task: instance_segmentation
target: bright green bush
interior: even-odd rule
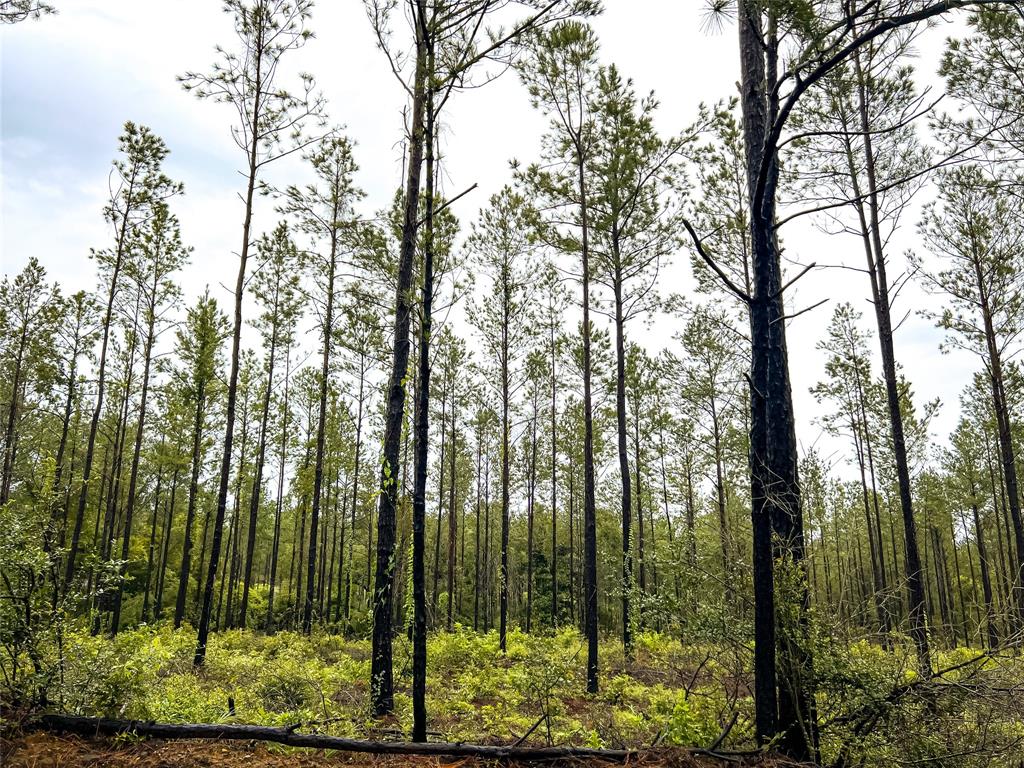
[[[452,633],[437,632],[428,639],[428,714],[430,729],[453,741],[514,741],[532,729],[530,741],[611,746],[710,745],[735,717],[727,745],[746,748],[752,747],[749,658],[740,646],[684,645],[675,638],[652,632],[637,634],[633,654],[627,660],[619,644],[606,639],[601,648],[601,690],[594,696],[585,694],[585,642],[571,629],[549,634],[508,633],[508,654],[499,652],[497,633],[480,634],[458,625]],[[150,719],[178,723],[234,721],[274,725],[297,724],[351,737],[378,735],[381,725],[368,714],[370,642],[322,632],[311,637],[284,631],[271,635],[233,629],[212,635],[203,669],[193,669],[194,631],[161,625],[124,630],[115,640],[92,636],[81,626],[66,631],[61,681],[53,686],[51,700],[61,709],[79,714]],[[890,765],[896,758],[925,762],[958,749],[967,755],[974,740],[998,739],[1001,744],[1024,738],[1023,721],[993,704],[979,703],[966,694],[967,685],[993,685],[1007,690],[1024,676],[1023,666],[1016,656],[976,660],[976,651],[961,649],[936,653],[939,666],[965,665],[948,676],[949,686],[930,698],[909,695],[896,707],[885,704],[893,691],[917,680],[909,644],[895,637],[891,649],[860,640],[840,644],[822,636],[814,638],[820,719],[831,724],[822,736],[823,759],[834,762],[842,754],[867,766]],[[385,727],[407,732],[411,725],[411,660],[408,640],[402,635],[394,640],[396,713]],[[869,731],[857,731],[852,724],[876,706],[881,713]],[[974,767],[968,759],[943,765]]]

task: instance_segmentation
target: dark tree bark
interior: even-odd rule
[[[143,368],[139,409],[130,473],[127,499],[124,514],[124,523],[122,537],[121,562],[127,562],[137,494],[138,478],[143,437],[146,420],[153,346],[155,340],[156,308],[158,285],[160,278],[159,269],[154,269],[153,282],[149,287],[151,305],[147,312],[147,323],[143,355]],[[110,630],[111,636],[117,636],[120,625],[124,585],[118,566],[118,585],[115,597]],[[154,531],[156,513],[154,509]]]
[[[481,494],[483,439],[483,427],[478,425],[476,444],[476,471],[475,476],[476,484],[475,523],[474,532],[475,536],[474,559],[474,596],[473,627],[475,633],[479,630],[480,621],[481,561]]]
[[[483,592],[484,596],[483,617],[483,627],[485,633],[490,631],[492,615],[491,611],[492,607],[491,528],[490,478],[491,457],[488,453],[484,474],[484,534],[483,557]]]
[[[200,381],[196,394],[196,408],[194,417],[190,482],[184,532],[184,539],[174,620],[174,628],[179,628],[184,618],[186,599],[191,568],[192,532],[195,516],[199,474],[201,465],[201,450],[205,411],[206,389],[206,382]]]
[[[557,629],[559,608],[558,592],[557,523],[558,519],[557,496],[558,470],[557,465],[557,370],[556,325],[553,319],[549,326],[550,338],[550,380],[551,400],[550,423],[551,457],[551,600],[551,615],[552,627]]]
[[[18,337],[17,350],[14,357],[14,368],[11,384],[11,399],[9,403],[3,443],[4,447],[2,470],[0,477],[0,505],[6,504],[9,499],[10,489],[12,479],[16,437],[17,414],[23,386],[23,367],[31,330],[27,322],[22,327]]]
[[[532,627],[533,579],[535,501],[536,497],[538,440],[537,439],[537,421],[539,408],[538,397],[539,393],[535,388],[534,392],[533,415],[531,425],[530,446],[529,483],[527,506],[527,594],[525,631],[530,634]]]
[[[310,517],[306,589],[302,617],[302,630],[307,636],[312,632],[316,553],[324,470],[329,372],[331,350],[333,345],[333,325],[335,282],[338,253],[338,229],[331,227],[328,273],[326,287],[326,304],[322,331],[323,339],[319,388],[319,406],[313,488]],[[335,209],[332,221],[337,221],[337,196],[334,195]]]
[[[139,721],[119,720],[51,714],[42,716],[42,727],[58,732],[77,733],[84,736],[130,734],[166,739],[255,740],[276,742],[287,746],[383,755],[423,755],[437,757],[464,757],[500,761],[544,762],[588,759],[593,760],[627,762],[640,753],[629,750],[597,749],[578,747],[529,747],[516,744],[508,746],[439,742],[434,743],[385,741],[366,741],[319,734],[299,734],[295,728],[231,724],[167,724]],[[694,754],[702,754],[702,750],[694,750]]]
[[[356,427],[356,433],[351,508],[351,534],[349,538],[349,544],[348,559],[349,563],[345,585],[344,608],[344,616],[347,622],[350,617],[350,606],[352,579],[352,571],[354,570],[353,553],[360,475],[365,379],[365,357],[360,351],[360,371]],[[368,541],[367,554],[367,564],[369,565],[371,548]],[[367,530],[371,529],[369,520]]]
[[[223,595],[225,583],[227,581],[227,609],[223,625],[221,621],[221,613],[219,603],[217,611],[217,627],[234,627],[233,610],[234,590],[241,564],[239,554],[240,545],[242,497],[246,464],[246,458],[249,441],[250,391],[244,391],[243,397],[240,453],[234,492],[234,505],[229,533],[229,546],[225,558],[225,565],[221,583],[221,595]]]
[[[161,619],[163,615],[163,599],[166,571],[169,558],[169,553],[174,511],[179,477],[179,470],[176,466],[172,477],[170,498],[167,504],[167,510],[162,535],[162,547],[157,574],[157,579],[154,603],[154,619]]]
[[[238,627],[245,628],[246,622],[256,540],[259,507],[261,498],[268,433],[269,416],[278,338],[278,324],[275,319],[272,326],[271,337],[267,360],[267,372],[261,412],[258,443],[249,506],[248,526],[242,592],[237,622]],[[273,315],[277,316],[276,296]]]
[[[72,297],[75,309],[73,329],[71,333],[72,345],[68,358],[67,387],[61,433],[55,460],[55,471],[53,487],[58,490],[62,490],[62,482],[65,466],[65,459],[75,402],[78,371],[78,360],[82,353],[84,340],[87,334],[85,327],[84,291]],[[66,537],[67,513],[67,494],[70,489],[70,476],[68,486],[64,493],[65,499],[61,509],[53,508],[53,522],[55,530],[59,524],[59,542],[62,547]],[[56,598],[60,585],[60,577],[55,570],[54,581],[54,593]],[[75,414],[77,435],[77,419],[80,414]],[[73,470],[74,448],[71,462]],[[57,519],[60,514],[64,515],[61,520]],[[52,538],[48,538],[48,542],[52,545]],[[59,567],[57,562],[55,569]]]
[[[457,536],[456,498],[457,424],[457,401],[455,388],[457,376],[453,372],[451,387],[452,410],[451,414],[450,459],[448,538],[447,561],[448,570],[447,575],[447,598],[446,627],[449,632],[453,631],[454,597],[456,586],[455,579],[457,552],[456,553]],[[445,471],[443,466],[440,471]]]
[[[162,466],[157,466],[157,478],[151,516],[151,527],[147,551],[147,557],[146,578],[143,593],[143,602],[140,617],[141,622],[149,621],[151,588],[153,583],[152,575],[156,551],[156,541],[162,489],[163,485],[164,473]],[[164,447],[162,441],[160,449]]]
[[[582,266],[582,314],[584,406],[584,513],[583,517],[584,541],[584,568],[583,579],[585,610],[585,632],[587,639],[587,689],[589,693],[598,693],[598,606],[595,477],[593,434],[592,371],[590,309],[590,270],[588,198],[585,170],[585,153],[578,135],[576,141],[576,152],[581,235],[580,242]]]
[[[137,292],[130,333],[126,342],[129,350],[125,371],[118,422],[115,426],[115,434],[113,451],[114,457],[111,470],[111,489],[107,499],[99,554],[102,561],[109,563],[113,557],[113,548],[117,535],[119,508],[124,470],[125,450],[128,434],[129,414],[135,369],[135,355],[137,350],[139,333],[138,320],[142,299],[141,286]],[[93,615],[92,635],[98,634],[103,620],[102,614],[106,609],[101,607],[98,593],[93,596],[96,609]],[[115,591],[114,600],[116,605],[117,595]]]
[[[439,427],[441,434],[441,446],[439,459],[437,515],[434,536],[434,548],[432,577],[433,583],[430,617],[431,623],[435,626],[439,623],[437,617],[439,596],[440,574],[441,535],[444,503],[445,503],[445,482],[447,478],[446,467],[448,447],[447,442],[447,414],[448,380],[444,375],[442,379],[441,404],[441,417]]]
[[[863,202],[858,201],[857,206],[862,231],[878,331],[894,455],[904,530],[907,593],[910,618],[910,629],[917,651],[919,669],[925,674],[930,674],[931,665],[918,541],[913,511],[912,489],[905,440],[895,357],[885,254],[881,235],[878,190],[868,102],[868,87],[861,70],[859,56],[853,56],[858,77],[858,104],[868,188]],[[860,199],[861,193],[854,174],[854,194]]]
[[[636,512],[638,525],[637,548],[637,565],[639,594],[642,600],[647,590],[645,551],[645,536],[642,497],[642,471],[640,425],[640,415],[641,401],[638,396],[634,400],[634,428],[635,432],[634,441],[634,462],[635,480]],[[642,611],[638,608],[637,613],[638,626],[643,627]],[[650,533],[653,537],[653,521]]]
[[[417,234],[420,179],[424,148],[424,111],[427,87],[426,0],[415,0],[414,19],[416,55],[402,234],[395,305],[394,345],[386,408],[377,528],[376,568],[373,596],[373,626],[371,673],[371,708],[374,715],[379,716],[393,711],[392,624],[394,581],[394,558],[398,488],[399,456],[406,395],[405,386],[410,350],[411,295]]]
[[[1003,372],[1003,361],[996,334],[990,300],[987,292],[980,254],[975,254],[973,259],[982,316],[988,360],[987,370],[990,382],[1006,496],[1006,504],[1013,529],[1014,550],[1010,554],[1012,573],[1010,578],[1016,623],[1024,622],[1024,585],[1022,581],[1022,569],[1024,565],[1024,524],[1022,518],[1015,451]]]
[[[632,532],[632,492],[628,452],[628,433],[626,404],[624,315],[623,305],[621,269],[616,265],[614,281],[614,306],[616,373],[616,410],[617,444],[621,490],[622,546],[621,592],[623,628],[622,633],[623,647],[628,658],[632,653],[632,634],[630,606],[633,583]],[[617,233],[612,232],[613,249],[617,249]]]
[[[503,654],[507,649],[507,631],[509,600],[509,579],[508,556],[510,517],[510,402],[510,378],[508,308],[507,302],[503,302],[503,319],[501,332],[500,363],[501,391],[501,473],[500,477],[501,489],[501,530],[499,588],[499,648]],[[507,270],[504,278],[508,280]]]
[[[290,368],[290,345],[286,350],[283,409],[283,419],[278,456],[278,468],[277,489],[275,503],[274,529],[270,562],[268,601],[266,621],[266,631],[271,634],[274,630],[274,604],[281,536],[281,523],[284,494],[284,480],[287,450],[287,441],[290,416],[289,398]]]
[[[426,121],[424,141],[426,146],[425,171],[426,176],[423,259],[423,279],[421,297],[416,414],[415,463],[412,520],[413,542],[413,558],[412,563],[414,612],[412,630],[413,656],[413,720],[412,741],[425,742],[427,738],[426,706],[425,701],[427,654],[426,640],[427,626],[425,563],[426,492],[429,448],[429,416],[431,372],[430,357],[434,279],[434,255],[433,232],[434,204],[434,121],[433,90],[427,90]],[[427,42],[428,71],[433,71],[433,43]],[[440,515],[439,511],[438,538],[440,529]]]
[[[775,604],[774,574],[776,567],[802,570],[804,540],[797,469],[798,456],[786,343],[782,272],[775,232],[775,198],[778,179],[778,158],[769,134],[778,117],[777,73],[778,51],[774,23],[769,15],[767,35],[763,29],[761,4],[750,0],[740,0],[738,11],[741,75],[741,99],[751,220],[753,294],[748,302],[752,348],[750,381],[751,397],[750,449],[754,563],[755,643],[755,730],[760,742],[779,736],[782,750],[795,759],[812,760],[817,752],[816,722],[809,655],[787,634],[801,631],[799,627],[787,627],[779,634]],[[801,617],[807,613],[808,595],[802,575],[800,594],[785,596],[801,604]],[[776,658],[777,641],[781,640],[783,650]]]
[[[982,582],[985,610],[985,622],[987,643],[989,648],[997,648],[999,641],[998,630],[996,626],[992,584],[990,573],[990,567],[981,516],[975,494],[974,482],[972,477],[971,482],[972,503],[971,507]]]

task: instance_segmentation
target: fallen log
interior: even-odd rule
[[[274,742],[288,746],[376,754],[464,757],[530,761],[548,761],[583,758],[622,762],[640,753],[634,750],[603,749],[579,747],[527,747],[518,743],[511,745],[487,745],[446,742],[410,742],[361,740],[321,734],[298,733],[295,727],[277,727],[235,724],[171,724],[146,721],[86,717],[57,714],[47,714],[26,725],[27,728],[87,736],[129,734],[147,737],[167,739],[251,740]]]

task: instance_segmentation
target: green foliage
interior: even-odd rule
[[[500,653],[497,633],[478,634],[458,624],[452,633],[440,632],[429,637],[427,707],[432,727],[451,740],[515,740],[541,720],[530,739],[537,742],[641,745],[659,737],[664,744],[709,744],[721,730],[726,699],[713,675],[689,686],[694,655],[677,641],[655,633],[638,634],[633,668],[625,665],[619,648],[605,647],[601,665],[617,671],[599,695],[583,698],[582,640],[572,629],[541,636],[510,630],[506,655]],[[191,664],[194,636],[190,629],[175,630],[164,624],[122,631],[115,639],[91,636],[83,626],[68,633],[62,676],[52,684],[52,697],[64,711],[76,714],[180,722],[319,723],[332,734],[363,736],[372,725],[368,715],[369,642],[320,633],[307,637],[291,632],[263,635],[237,629],[212,635],[204,669],[197,673]],[[408,728],[408,702],[403,702],[411,682],[411,652],[406,639],[396,638],[396,711],[401,729]]]

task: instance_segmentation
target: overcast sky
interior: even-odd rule
[[[59,15],[2,28],[2,91],[0,95],[0,262],[4,274],[14,274],[34,255],[68,291],[95,286],[89,248],[108,246],[109,236],[101,215],[117,137],[126,119],[150,126],[172,150],[165,166],[168,175],[185,183],[186,196],[174,203],[185,241],[195,247],[194,259],[182,278],[189,297],[209,284],[223,304],[231,297],[221,284],[233,284],[241,225],[239,152],[230,139],[231,109],[197,101],[178,86],[174,77],[188,70],[206,70],[214,59],[214,44],[233,42],[231,22],[216,0],[55,0]],[[606,0],[606,13],[595,21],[604,62],[615,62],[641,93],[653,89],[661,104],[657,123],[664,134],[678,132],[694,119],[699,104],[734,95],[737,73],[735,31],[731,26],[713,34],[702,28],[704,0]],[[403,93],[376,46],[361,0],[319,0],[310,23],[317,37],[292,57],[296,67],[314,74],[329,100],[331,116],[354,140],[367,213],[387,206],[400,179]],[[451,195],[477,182],[481,188],[457,203],[456,214],[467,224],[490,195],[509,180],[508,160],[535,158],[546,121],[531,110],[525,92],[512,74],[484,88],[458,95],[447,112],[444,186]],[[800,439],[805,449],[816,442],[827,454],[850,451],[844,444],[822,439],[815,421],[822,411],[807,390],[823,376],[823,358],[815,349],[836,301],[848,300],[865,313],[865,328],[872,327],[866,275],[824,269],[803,280],[791,300],[796,308],[831,296],[831,304],[794,320],[790,326],[791,365]],[[977,364],[968,355],[940,355],[941,332],[914,312],[896,335],[897,356],[915,387],[918,404],[939,396],[945,403],[934,429],[941,442],[956,422],[959,394]],[[787,255],[795,261],[861,264],[864,255],[856,237],[824,237],[803,220],[786,227]],[[920,43],[919,77],[930,82],[944,37],[954,29],[947,25],[929,31]],[[689,290],[688,256],[680,254],[675,267],[663,272],[664,292]],[[913,285],[904,291],[895,316],[937,303]],[[892,253],[916,247],[911,216]],[[267,204],[257,212],[256,231],[270,230],[277,220]],[[677,327],[660,321],[650,338],[670,340]],[[270,170],[269,180],[287,182],[291,166]]]

